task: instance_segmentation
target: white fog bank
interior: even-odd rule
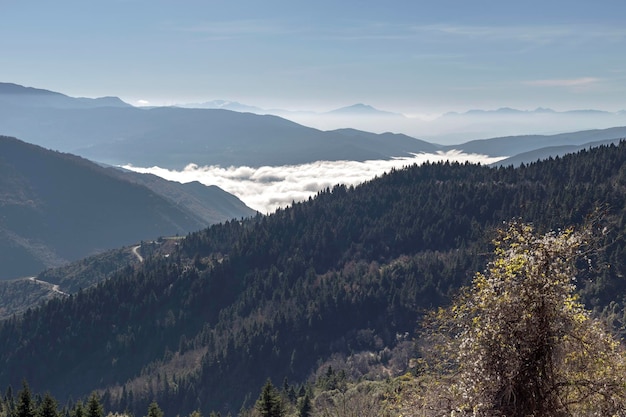
[[[452,161],[488,164],[504,159],[506,157],[489,157],[484,155],[466,154],[454,151],[431,154],[416,154],[411,157],[396,158],[389,160],[373,160],[361,162],[353,161],[320,161],[300,165],[266,166],[256,168],[244,166],[239,167],[201,166],[191,163],[181,171],[171,170],[158,167],[137,167],[129,165],[121,167],[136,172],[153,174],[168,180],[184,183],[196,181],[206,185],[215,185],[235,195],[250,207],[264,214],[270,213],[281,207],[289,205],[294,201],[304,201],[321,190],[338,184],[357,185],[391,170],[425,162]]]

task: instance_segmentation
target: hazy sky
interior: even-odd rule
[[[592,108],[614,111],[626,108],[626,0],[526,0],[522,1],[448,0],[387,0],[245,1],[129,0],[0,0],[0,81],[49,89],[76,96],[116,95],[133,104],[143,101],[160,104],[226,99],[264,107],[325,110],[361,102],[392,111],[415,114],[508,106],[525,109],[543,106],[560,110]]]

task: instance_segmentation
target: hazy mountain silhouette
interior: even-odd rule
[[[59,93],[9,84],[0,84],[0,133],[16,137],[48,148],[75,153],[90,159],[114,165],[159,166],[180,169],[189,164],[232,166],[292,165],[323,160],[354,160],[359,161],[407,156],[414,153],[456,149],[466,152],[500,156],[512,156],[541,148],[570,145],[578,146],[590,142],[613,139],[626,136],[622,128],[551,135],[534,135],[502,137],[469,141],[458,145],[441,146],[400,134],[376,134],[354,129],[317,130],[276,116],[237,112],[221,109],[198,109],[170,107],[142,108],[133,107],[116,98],[84,99],[72,98]],[[618,113],[597,112],[592,110],[559,113],[549,109],[539,108],[530,112],[507,108],[491,111],[476,110],[461,114],[450,114],[441,118],[477,118],[497,124],[532,114],[538,117],[555,115],[569,119],[585,119],[591,113],[599,113],[608,120],[619,120]],[[375,114],[397,116],[399,125],[411,120],[389,112],[383,112],[365,104],[358,104],[333,111],[329,118],[336,120],[376,120]],[[215,106],[228,106],[230,102],[216,101]]]
[[[515,136],[475,140],[460,144],[443,146],[442,148],[446,150],[450,150],[454,149],[469,153],[475,153],[493,156],[513,156],[548,147],[573,146],[580,146],[588,143],[613,140],[626,137],[626,127],[617,127],[613,128],[597,130],[592,130],[552,135],[531,135]],[[551,156],[543,152],[547,156]]]
[[[465,112],[449,112],[443,115],[443,117],[455,117],[467,115],[521,115],[544,114],[561,114],[563,115],[574,114],[612,115],[621,113],[620,112],[614,113],[606,111],[591,109],[585,109],[562,111],[556,111],[552,109],[539,107],[533,110],[523,110],[507,107],[502,107],[494,110],[476,109],[469,110]]]
[[[206,102],[198,103],[179,104],[174,107],[186,108],[209,109],[221,109],[234,111],[241,112],[246,112],[258,114],[270,114],[271,112],[255,106],[252,106],[233,101],[223,100],[214,100]]]
[[[434,140],[439,143],[452,144],[466,142],[472,139],[481,139],[510,136],[531,135],[551,135],[566,132],[585,131],[593,129],[604,129],[612,127],[626,125],[625,112],[612,112],[589,109],[585,110],[557,111],[552,109],[539,107],[533,110],[522,110],[511,108],[502,108],[494,110],[487,110],[475,109],[462,113],[450,112],[425,124],[421,134],[426,140]]]
[[[578,152],[582,150],[600,146],[618,143],[625,138],[615,138],[617,139],[612,139],[586,143],[582,145],[573,145],[551,146],[522,153],[516,155],[497,162],[490,165],[495,166],[506,166],[511,165],[516,167],[521,165],[535,162],[551,158],[564,156],[564,155]]]
[[[133,107],[116,97],[86,98],[74,98],[60,93],[38,88],[26,87],[17,84],[9,83],[0,83],[0,103],[5,103],[22,106],[31,107],[43,107],[62,108],[66,109],[71,108],[117,107]]]
[[[328,115],[345,116],[347,115],[354,116],[361,116],[365,117],[369,116],[384,117],[405,117],[401,114],[379,110],[369,105],[358,103],[353,105],[333,110],[324,114]]]
[[[146,109],[129,106],[94,106],[104,103],[103,99],[91,101],[88,106],[80,99],[73,99],[58,93],[5,84],[5,94],[0,93],[0,132],[49,148],[75,153],[96,160],[112,164],[158,165],[181,168],[192,162],[202,165],[271,165],[294,164],[324,160],[359,160],[387,158],[425,151],[422,142],[415,141],[402,148],[394,142],[399,136],[374,137],[370,134],[357,135],[353,134],[345,135],[340,131],[326,132],[306,127],[276,116],[234,112],[221,109],[190,109],[163,107]],[[406,144],[405,137],[400,140]]]

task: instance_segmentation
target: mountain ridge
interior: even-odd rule
[[[0,132],[49,148],[75,153],[93,160],[113,165],[158,166],[165,168],[182,169],[189,164],[231,166],[295,165],[323,160],[349,160],[360,161],[409,156],[416,153],[456,148],[467,152],[497,156],[512,156],[535,149],[572,144],[578,145],[599,140],[591,130],[553,135],[529,135],[513,137],[500,137],[462,142],[458,145],[439,145],[402,134],[371,133],[363,130],[347,128],[322,130],[308,127],[275,115],[236,112],[223,109],[189,109],[173,107],[138,108],[130,106],[99,106],[114,99],[76,99],[42,89],[49,95],[71,100],[74,104],[69,107],[41,104],[19,105],[10,100],[0,100]],[[474,110],[488,114],[562,114],[553,110],[540,108],[530,111],[503,108],[495,111]],[[343,109],[372,111],[373,107],[365,104],[357,104]],[[583,139],[565,140],[558,135],[589,136]],[[11,85],[32,92],[37,90]],[[582,111],[583,117],[589,111]],[[84,100],[92,104],[85,105]],[[226,101],[217,104],[225,105]]]
[[[158,178],[150,178],[153,190],[141,184],[148,179],[140,174],[111,171],[77,156],[51,151],[10,137],[0,136],[0,261],[0,279],[35,274],[46,267],[55,266],[106,249],[164,235],[184,234],[205,227],[213,221],[223,221],[233,217],[228,210],[238,218],[256,213],[233,197],[226,198],[226,193],[207,188],[216,199],[224,200],[224,207],[212,209],[205,206],[210,199],[195,190],[195,200],[191,199],[192,194],[181,191],[191,186],[177,185]],[[175,202],[177,191],[179,196],[189,195],[190,202]]]
[[[116,97],[110,96],[94,98],[76,97],[71,97],[62,93],[49,90],[31,87],[27,87],[17,84],[0,82],[0,102],[9,103],[17,103],[21,106],[32,107],[44,107],[63,108],[67,109],[72,108],[122,107],[133,107],[129,104]]]

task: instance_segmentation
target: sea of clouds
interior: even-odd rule
[[[488,157],[484,155],[466,154],[454,151],[431,154],[416,154],[410,157],[404,157],[387,160],[351,161],[321,161],[298,165],[252,167],[244,166],[237,167],[201,166],[191,163],[179,171],[155,167],[137,167],[130,165],[123,166],[123,168],[141,173],[150,173],[166,179],[183,183],[197,181],[206,185],[215,185],[236,196],[250,207],[262,213],[267,214],[292,203],[305,200],[319,191],[338,184],[357,185],[392,170],[426,162],[451,161],[490,164],[503,159],[503,157]]]

